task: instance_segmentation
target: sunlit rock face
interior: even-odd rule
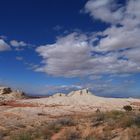
[[[73,91],[68,94],[67,96],[74,96],[81,95],[81,96],[94,95],[87,89],[83,89],[81,90]]]
[[[25,93],[21,91],[17,90],[12,90],[11,88],[7,87],[0,87],[0,100],[7,100],[20,99],[25,98]]]

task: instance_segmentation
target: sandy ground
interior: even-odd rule
[[[77,93],[71,94],[68,96],[59,96],[61,95],[46,97],[48,98],[28,99],[20,99],[12,101],[10,101],[5,103],[0,106],[0,131],[6,130],[10,130],[10,131],[27,126],[32,127],[40,125],[44,120],[44,122],[48,121],[47,122],[59,117],[83,113],[90,113],[95,112],[98,108],[101,111],[119,110],[123,110],[123,106],[127,105],[131,105],[134,109],[139,109],[140,107],[140,100],[138,99],[126,98],[127,99],[117,98],[107,98],[95,96],[91,94],[79,94],[79,92],[75,92]]]
[[[102,110],[100,111],[119,110],[123,110],[123,106],[128,105],[134,106],[132,107],[134,108],[138,108],[140,104],[140,100],[138,99],[126,98],[108,98],[100,97],[90,94],[82,94],[84,95],[77,94],[80,92],[76,93],[75,93],[69,96],[51,96],[46,98],[30,99],[24,99],[12,101],[7,102],[6,105],[0,106],[0,110],[1,112],[0,116],[4,113],[9,113],[16,114],[20,116],[22,116],[22,118],[27,117],[28,117],[28,121],[30,119],[38,117],[38,114],[44,114],[49,116],[53,116],[66,115],[76,113],[80,113],[94,112],[98,109]]]

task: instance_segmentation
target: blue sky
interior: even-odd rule
[[[140,85],[139,87],[140,79],[140,54],[139,56],[140,48],[140,11],[139,13],[140,4],[140,0],[127,0],[122,2],[121,0],[46,0],[32,0],[28,1],[26,0],[22,1],[14,0],[1,0],[0,9],[0,84],[9,86],[21,89],[30,94],[38,95],[44,95],[57,92],[66,92],[73,90],[84,88],[88,88],[97,95],[113,97],[127,97],[131,96],[136,97],[140,97]]]

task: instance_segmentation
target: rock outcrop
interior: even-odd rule
[[[80,89],[82,90],[71,91],[71,92],[67,94],[63,93],[58,93],[54,94],[51,96],[49,97],[64,97],[77,96],[81,96],[94,95],[87,89]]]
[[[17,90],[12,90],[11,88],[7,87],[0,87],[0,101],[7,100],[21,99],[26,97],[24,92]]]
[[[81,95],[81,96],[94,95],[87,89],[83,89],[81,90],[73,91],[68,94],[67,96],[74,96]]]
[[[0,87],[0,95],[8,94],[12,92],[11,88],[7,87]]]

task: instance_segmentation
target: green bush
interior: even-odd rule
[[[122,108],[126,111],[132,111],[132,107],[129,105],[127,105]]]

